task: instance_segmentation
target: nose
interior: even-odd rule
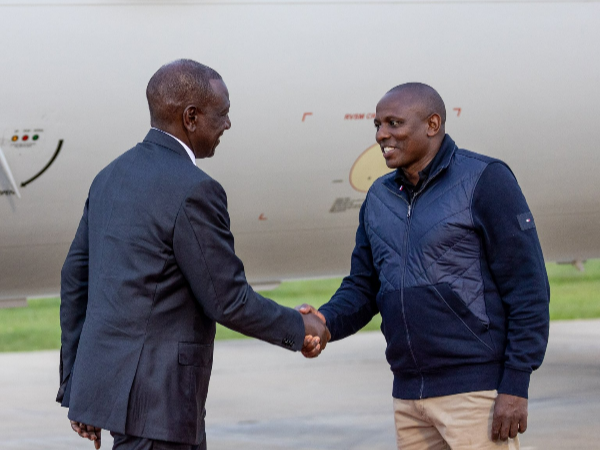
[[[376,132],[376,141],[381,144],[383,141],[390,137],[389,133],[386,126],[383,123]]]
[[[230,116],[227,116],[226,121],[226,128],[224,129],[228,130],[230,129],[232,124],[231,125],[231,121],[229,117]]]

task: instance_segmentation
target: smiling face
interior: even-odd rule
[[[228,90],[224,82],[219,79],[211,79],[210,82],[214,95],[213,100],[201,108],[199,108],[194,105],[188,106],[184,112],[184,121],[188,139],[191,149],[197,159],[208,158],[213,156],[223,133],[231,127],[231,122],[228,115],[230,106]]]
[[[439,149],[444,132],[440,133],[441,119],[440,115],[428,111],[425,102],[419,100],[417,96],[409,91],[389,91],[377,105],[374,123],[377,130],[376,139],[380,146],[388,168],[402,168],[412,182],[416,182],[418,178],[418,172],[427,166]]]

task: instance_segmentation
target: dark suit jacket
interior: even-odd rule
[[[198,444],[204,436],[205,403],[211,371],[216,322],[243,333],[292,350],[300,350],[304,336],[304,325],[299,313],[260,296],[247,284],[242,263],[235,255],[224,189],[218,183],[194,165],[181,145],[166,134],[151,129],[144,141],[115,160],[98,174],[92,184],[80,224],[62,270],[61,291],[61,385],[57,400],[69,408],[69,418],[120,433],[167,441]]]

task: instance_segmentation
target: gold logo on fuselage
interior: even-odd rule
[[[383,157],[380,145],[376,143],[363,152],[357,159],[351,169],[349,180],[352,187],[359,192],[367,192],[374,181],[378,178],[388,173],[393,170],[388,168]]]

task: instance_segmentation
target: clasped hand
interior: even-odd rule
[[[326,325],[326,319],[319,311],[310,305],[306,304],[295,307],[302,315],[305,327],[305,337],[301,353],[307,358],[313,358],[319,356],[324,349],[331,338],[331,335]]]
[[[94,442],[95,449],[100,449],[101,445],[101,428],[96,427],[79,422],[71,420],[71,427],[80,437],[89,439]]]

